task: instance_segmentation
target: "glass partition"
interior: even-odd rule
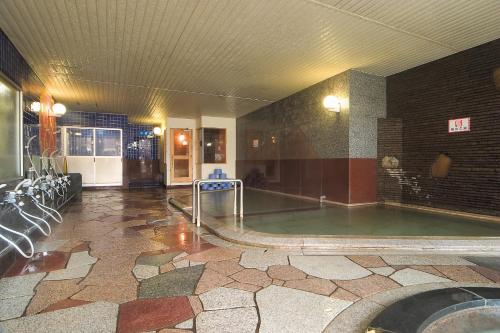
[[[106,129],[95,129],[96,140],[96,144],[95,148],[96,152],[96,156],[121,156],[121,135],[122,135],[120,130]]]
[[[94,129],[78,128],[67,128],[66,137],[66,155],[71,156],[94,156]]]
[[[20,92],[0,76],[0,167],[0,181],[3,182],[16,179],[22,176],[22,153],[21,142]]]

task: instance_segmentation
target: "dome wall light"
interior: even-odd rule
[[[341,105],[340,101],[337,97],[332,95],[327,95],[323,100],[323,106],[330,111],[335,112],[340,112],[341,110]]]
[[[157,136],[160,136],[162,133],[162,131],[160,127],[154,127],[153,130],[153,134]]]
[[[32,102],[30,106],[30,111],[35,113],[39,113],[41,109],[41,104],[42,103],[34,101],[36,102]]]
[[[52,108],[53,115],[57,117],[60,117],[66,113],[66,109],[65,105],[60,103],[57,103],[53,105]]]

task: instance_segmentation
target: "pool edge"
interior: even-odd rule
[[[359,252],[387,254],[397,253],[402,254],[451,254],[500,255],[500,237],[476,237],[442,236],[367,236],[360,235],[350,236],[336,236],[322,235],[305,237],[300,235],[271,234],[237,228],[239,218],[235,216],[235,228],[230,228],[225,224],[213,218],[205,216],[201,221],[201,225],[209,231],[222,239],[241,245],[290,250],[301,250],[311,254],[322,254]],[[179,209],[188,217],[192,219],[191,211],[185,207],[173,197],[169,199],[169,203]]]

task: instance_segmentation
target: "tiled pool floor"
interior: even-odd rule
[[[37,257],[31,260],[15,262],[0,281],[0,332],[9,332],[221,332],[361,332],[376,315],[399,298],[430,289],[470,285],[499,286],[498,258],[484,258],[449,256],[392,255],[388,256],[366,255],[329,256],[305,255],[299,250],[290,252],[259,248],[243,247],[224,241],[189,223],[182,214],[172,213],[166,205],[167,193],[158,189],[140,191],[124,191],[104,190],[83,192],[82,201],[73,203],[64,214],[65,222],[57,228],[51,236],[37,244]]]

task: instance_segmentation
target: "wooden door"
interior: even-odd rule
[[[192,181],[192,131],[185,129],[171,129],[170,140],[170,167],[171,165],[170,173],[171,183],[183,183]]]

